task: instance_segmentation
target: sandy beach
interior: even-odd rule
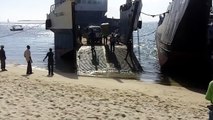
[[[0,119],[5,120],[74,120],[126,120],[208,120],[208,109],[205,107],[210,103],[205,100],[205,95],[185,88],[180,86],[171,86],[149,83],[140,82],[136,80],[105,78],[84,77],[69,73],[62,73],[58,72],[52,77],[47,77],[47,70],[37,69],[33,69],[34,74],[27,76],[26,74],[26,68],[22,66],[9,65],[6,72],[0,72]]]

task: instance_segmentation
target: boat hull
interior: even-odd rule
[[[10,29],[10,31],[22,31],[23,29],[24,28],[20,29]]]
[[[13,25],[10,29],[10,31],[22,31],[23,29],[22,25]]]
[[[182,77],[184,79],[200,82],[207,84],[212,79],[211,74],[211,67],[210,56],[207,43],[208,41],[208,23],[210,10],[211,2],[210,0],[181,0],[177,1],[177,0],[171,3],[168,8],[169,13],[166,13],[162,23],[160,22],[156,32],[156,36],[155,36],[158,53],[159,62],[161,67],[161,71],[170,75]]]

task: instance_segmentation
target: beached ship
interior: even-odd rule
[[[142,1],[140,0],[133,0],[135,1],[130,0],[126,0],[126,3],[120,6],[120,23],[119,30],[121,42],[123,42],[125,45],[129,39],[132,39],[132,35],[133,31],[139,29],[137,28],[141,28],[141,22],[139,22],[139,19],[142,7]]]
[[[68,62],[74,64],[70,66],[76,66],[76,52],[78,48],[77,39],[77,32],[79,32],[79,27],[81,31],[82,30],[90,25],[96,25],[100,26],[102,22],[103,23],[109,23],[111,28],[115,29],[119,27],[118,24],[118,20],[116,19],[112,19],[106,18],[105,14],[107,11],[107,0],[55,0],[55,4],[51,6],[49,15],[48,13],[47,16],[46,25],[46,29],[49,29],[54,32],[55,46],[56,62],[61,60],[66,57],[66,61],[70,61]],[[124,43],[126,43],[127,39],[131,38],[133,30],[136,29],[137,24],[138,26],[138,21],[141,10],[142,5],[141,0],[135,0],[133,3],[131,0],[127,0],[127,4],[122,6],[120,14],[121,13],[122,14],[120,19],[121,25],[119,26],[126,26],[127,24],[127,27],[122,27],[120,28],[122,35],[128,33],[128,38],[126,35],[121,37],[125,38]]]
[[[47,16],[46,25],[46,29],[49,29],[54,32],[55,45],[56,63],[57,61],[61,61],[65,60],[70,62],[68,63],[74,63],[70,66],[76,66],[76,53],[77,47],[78,47],[76,38],[77,38],[78,27],[83,28],[90,25],[100,25],[104,19],[105,18],[105,14],[107,11],[107,0],[55,0],[55,4],[50,7],[50,12]]]
[[[168,8],[168,12],[161,16],[159,21],[159,25],[157,29],[155,38],[157,46],[159,62],[161,67],[162,72],[173,76],[177,76],[188,80],[197,81],[198,83],[203,82],[201,83],[207,84],[211,79],[211,67],[209,51],[208,46],[208,25],[210,9],[212,5],[212,0],[173,0],[170,4]]]
[[[12,25],[10,29],[10,31],[22,31],[24,29],[22,25]]]

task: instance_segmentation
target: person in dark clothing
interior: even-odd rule
[[[2,71],[7,71],[5,68],[6,65],[5,64],[6,57],[4,49],[4,46],[2,45],[0,50],[0,54],[1,66]]]
[[[110,51],[113,52],[115,51],[115,44],[116,40],[114,34],[115,33],[112,33],[110,39]]]
[[[90,28],[89,38],[91,46],[91,50],[92,52],[93,53],[95,49],[95,34],[93,30],[91,29]]]
[[[133,50],[132,46],[132,42],[131,38],[128,42],[127,40],[127,46],[126,44],[127,48],[127,51],[126,56],[124,60],[127,60],[128,55],[129,55],[131,60],[132,60],[132,48]]]
[[[54,54],[52,51],[52,48],[50,48],[48,53],[46,55],[44,59],[42,60],[45,61],[45,60],[48,56],[48,74],[49,76],[53,76],[54,74],[53,75],[53,70],[54,66],[53,68],[54,60],[54,56],[53,58]]]

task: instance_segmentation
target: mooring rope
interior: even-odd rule
[[[168,11],[158,14],[150,14],[142,12],[141,13],[147,16],[148,16],[154,17],[159,16],[170,12]]]

